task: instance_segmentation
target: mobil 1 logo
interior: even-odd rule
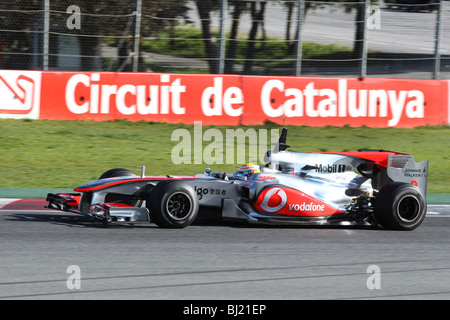
[[[315,172],[326,173],[341,173],[346,171],[346,165],[342,164],[332,164],[334,165],[326,164],[316,164],[315,168],[316,168]]]

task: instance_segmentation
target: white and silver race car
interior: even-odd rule
[[[424,219],[427,207],[426,196],[428,169],[428,161],[415,162],[413,155],[382,150],[360,150],[353,152],[300,153],[287,151],[286,138],[288,129],[284,128],[275,149],[266,152],[265,163],[261,170],[246,177],[239,170],[233,174],[213,172],[209,169],[202,173],[190,176],[146,176],[144,170],[139,176],[128,170],[119,168],[108,170],[96,180],[74,187],[75,193],[51,193],[47,195],[48,208],[78,213],[109,224],[117,222],[134,223],[152,223],[165,228],[184,228],[201,218],[212,218],[222,220],[235,220],[256,224],[281,224],[318,225],[328,224],[381,226],[388,229],[403,230],[412,230],[418,227]]]

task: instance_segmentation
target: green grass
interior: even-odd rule
[[[161,54],[172,55],[180,57],[193,58],[202,58],[206,57],[202,32],[201,30],[188,25],[184,25],[176,27],[176,36],[177,40],[171,42],[169,39],[173,36],[167,31],[160,32],[156,38],[151,40],[142,40],[140,44],[141,50]]]
[[[173,37],[168,30],[160,32],[155,39],[141,41],[141,50],[154,53],[180,57],[201,59],[206,58],[202,31],[190,25],[180,25],[175,28],[176,36],[176,40],[171,42],[169,39]],[[291,67],[295,61],[296,57],[294,47],[288,48],[286,41],[282,39],[271,37],[264,39],[260,37],[256,39],[254,51],[255,66],[272,67],[270,68],[283,67]],[[351,53],[351,48],[334,44],[325,45],[311,42],[304,42],[302,45],[302,55],[303,59],[326,57],[330,59],[346,59]],[[243,64],[246,58],[246,54],[248,43],[246,36],[243,32],[238,40],[237,51],[235,62]],[[150,67],[158,72],[158,66],[154,64],[149,64]],[[215,32],[215,37],[220,38],[219,32]]]
[[[123,167],[139,173],[139,166],[146,165],[146,174],[192,174],[202,172],[204,168],[210,167],[215,171],[233,172],[241,164],[207,164],[173,165],[171,158],[172,149],[180,142],[171,140],[172,132],[179,127],[193,131],[193,125],[174,125],[162,123],[118,121],[108,122],[28,120],[0,120],[0,188],[72,188],[82,183],[96,179],[106,170],[117,167]],[[344,151],[352,151],[363,148],[392,150],[415,154],[416,161],[430,160],[428,192],[433,193],[450,193],[450,126],[421,127],[413,129],[394,128],[340,127],[317,127],[289,126],[288,144],[292,145],[291,151],[305,152]],[[281,129],[278,125],[270,123],[266,126],[252,127],[241,127],[245,130],[250,128],[261,129]],[[225,134],[226,127],[215,126]],[[203,133],[211,127],[203,126]],[[203,142],[205,146],[212,142]]]

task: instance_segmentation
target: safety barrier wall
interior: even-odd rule
[[[450,82],[446,80],[391,79],[373,78],[278,77],[266,76],[145,73],[22,71],[0,70],[0,118],[17,118],[75,120],[107,120],[126,119],[132,121],[148,121],[189,124],[201,120],[203,124],[228,125],[257,125],[269,120],[280,123],[284,119],[287,125],[327,126],[412,127],[427,125],[448,125],[450,114],[449,92]]]

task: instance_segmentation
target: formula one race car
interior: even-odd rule
[[[272,150],[266,152],[264,166],[259,170],[251,165],[240,169],[233,174],[214,172],[208,169],[203,173],[191,176],[145,176],[145,168],[139,176],[128,170],[118,168],[107,171],[97,180],[73,188],[76,193],[47,194],[48,208],[82,214],[104,222],[152,223],[165,228],[184,228],[202,217],[244,221],[257,224],[285,224],[320,225],[325,224],[381,226],[387,229],[404,230],[413,230],[422,223],[427,211],[426,197],[428,160],[416,163],[413,155],[381,150],[360,150],[352,152],[299,153],[286,151],[287,128],[283,128],[278,142]]]

